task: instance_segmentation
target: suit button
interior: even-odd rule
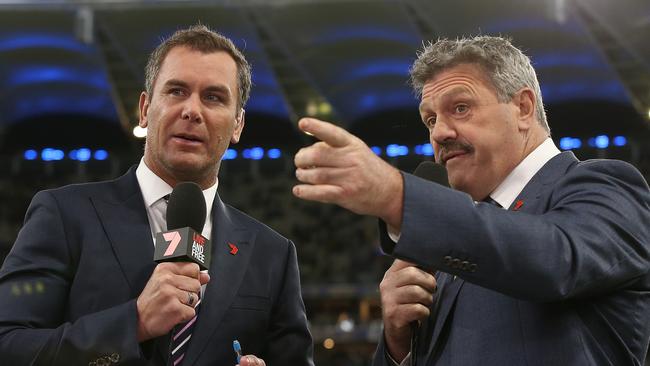
[[[443,259],[443,263],[448,266],[450,266],[452,261],[452,257],[450,256],[445,256]]]
[[[469,265],[469,272],[476,272],[477,268],[477,265],[473,263]]]
[[[461,262],[461,266],[460,268],[465,271],[467,271],[469,267],[469,262],[467,261],[463,261]]]
[[[119,362],[120,358],[120,355],[116,353],[112,353],[109,358],[112,363],[116,363]]]
[[[458,258],[454,258],[451,263],[451,267],[456,269],[460,268],[460,260]]]

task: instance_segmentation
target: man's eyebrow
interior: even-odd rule
[[[464,94],[470,94],[470,91],[466,87],[458,86],[449,91],[444,93],[438,98],[440,103],[444,103],[453,98],[459,95]],[[423,99],[419,105],[419,111],[430,110],[429,106],[431,105],[431,101],[427,99]]]
[[[225,85],[221,85],[217,84],[215,85],[211,85],[203,89],[204,92],[216,92],[221,93],[230,97],[232,93],[230,89]],[[173,86],[179,87],[188,88],[189,84],[181,80],[177,79],[168,79],[164,84],[165,87],[175,87]]]
[[[211,85],[207,87],[203,90],[210,92],[218,92],[226,94],[230,96],[231,92],[230,88],[224,85]]]
[[[168,87],[171,86],[187,87],[188,85],[187,83],[181,80],[175,79],[169,79],[163,84]]]

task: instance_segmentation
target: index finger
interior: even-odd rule
[[[158,265],[164,268],[168,268],[172,273],[189,277],[199,279],[200,271],[198,264],[190,262],[163,262]]]
[[[298,124],[299,128],[306,133],[310,134],[333,147],[342,147],[348,145],[353,140],[353,135],[346,131],[346,130],[331,123],[312,118],[302,118]]]

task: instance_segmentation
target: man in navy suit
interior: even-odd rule
[[[436,161],[447,168],[451,189],[396,170],[375,155],[362,141],[333,125],[313,119],[300,120],[300,127],[323,141],[299,151],[295,157],[297,178],[302,182],[293,191],[299,198],[336,203],[357,213],[378,216],[382,225],[382,249],[397,258],[380,283],[384,330],[373,365],[616,365],[641,365],[646,355],[650,334],[650,191],[640,172],[627,163],[611,160],[580,161],[570,152],[560,152],[551,141],[537,78],[528,58],[504,38],[483,36],[456,40],[441,40],[424,48],[411,68],[412,85],[421,97],[420,112],[436,154]]]
[[[40,192],[34,198],[28,210],[24,225],[0,272],[0,362],[4,365],[235,365],[237,360],[232,341],[238,339],[245,355],[240,365],[312,365],[312,341],[308,328],[301,293],[295,247],[293,243],[257,221],[222,202],[217,193],[217,176],[221,159],[229,144],[238,142],[244,125],[244,108],[251,86],[251,71],[246,59],[230,40],[201,25],[177,32],[154,50],[147,65],[145,91],[140,96],[140,126],[148,128],[144,156],[139,165],[114,181],[76,185]],[[153,263],[153,234],[165,230],[166,195],[181,181],[196,182],[202,189],[209,210],[202,234],[212,240],[212,264],[206,274],[194,263]],[[175,326],[193,319],[198,316],[186,338],[182,357],[170,358],[170,334]],[[195,306],[200,297],[198,315]]]

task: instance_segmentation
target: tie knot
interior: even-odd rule
[[[494,205],[498,207],[503,208],[500,204],[489,196],[488,195],[483,201],[492,205]]]

